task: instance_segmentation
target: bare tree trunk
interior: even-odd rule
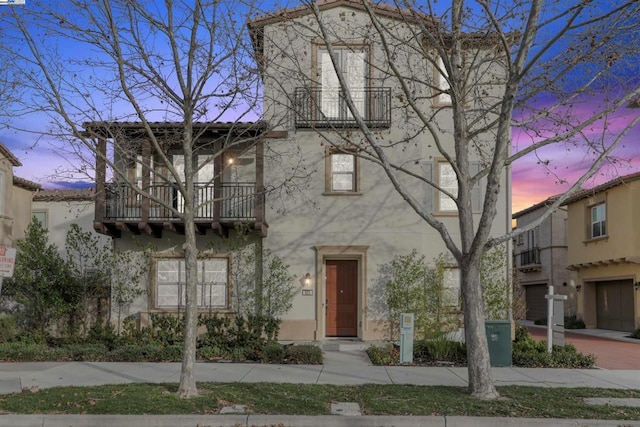
[[[472,396],[482,399],[492,399],[498,397],[493,381],[485,329],[482,295],[480,280],[481,258],[476,256],[472,261],[466,261],[461,267],[462,292],[464,311],[465,340],[467,348],[469,391]]]
[[[186,298],[184,346],[179,389],[178,393],[181,398],[189,398],[198,395],[194,371],[195,367],[196,353],[198,308],[197,297],[197,262],[198,254],[194,216],[195,207],[193,161],[192,135],[193,129],[191,123],[186,121],[183,139],[183,152],[185,161],[184,168],[184,208],[185,242],[184,246],[185,256]]]

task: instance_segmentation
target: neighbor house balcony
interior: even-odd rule
[[[300,129],[309,128],[354,128],[358,126],[349,108],[343,91],[318,88],[314,89],[301,87],[295,89],[295,127]],[[366,124],[370,128],[389,128],[391,123],[391,88],[363,88],[349,90],[355,106]]]
[[[535,271],[539,271],[541,268],[540,255],[540,251],[538,247],[525,250],[516,255],[516,266],[519,270],[524,272]]]

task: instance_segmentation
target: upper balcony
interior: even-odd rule
[[[151,123],[146,127],[139,123],[97,122],[85,124],[86,136],[97,139],[95,214],[94,227],[97,232],[120,238],[123,232],[161,237],[165,230],[185,234],[184,212],[187,205],[184,198],[190,191],[174,180],[185,173],[185,159],[180,142],[184,126],[180,123]],[[266,124],[254,123],[194,123],[194,150],[191,157],[194,177],[192,206],[194,210],[195,232],[205,234],[209,229],[220,235],[227,235],[229,230],[241,225],[253,229],[266,236],[264,176],[264,138],[286,138],[286,132],[267,131]],[[107,183],[107,164],[113,177]],[[151,137],[160,142],[154,145],[150,141]]]
[[[521,251],[517,256],[516,254],[516,266],[519,270],[523,272],[527,272],[540,271],[542,267],[540,259],[540,251],[538,247],[536,247]]]
[[[328,90],[320,88],[314,89],[302,87],[295,89],[295,127],[299,129],[310,128],[356,128],[357,124],[348,107],[344,93],[338,90]],[[350,90],[351,98],[368,128],[389,128],[391,124],[391,88],[363,88]]]

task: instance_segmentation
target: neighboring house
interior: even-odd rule
[[[560,207],[544,219],[541,224],[517,236],[513,243],[514,260],[513,264],[517,272],[518,283],[524,288],[526,304],[526,320],[533,320],[547,319],[547,301],[546,296],[549,284],[554,286],[554,293],[567,296],[565,307],[565,315],[576,315],[576,273],[567,269],[567,207]],[[551,197],[528,208],[513,214],[516,223],[515,232],[526,227],[538,219],[554,201],[557,197]]]
[[[196,185],[198,247],[204,252],[199,266],[203,279],[199,286],[198,304],[204,312],[235,313],[238,293],[227,236],[233,236],[237,223],[249,225],[248,242],[280,255],[298,280],[292,309],[281,319],[280,340],[321,340],[338,336],[372,341],[387,336],[383,284],[378,282],[378,266],[415,249],[430,261],[447,251],[439,234],[410,209],[394,189],[382,169],[348,151],[333,149],[323,141],[339,132],[350,132],[358,138],[356,123],[345,109],[336,87],[334,71],[321,44],[314,39],[309,9],[303,7],[250,21],[257,56],[262,58],[265,122],[244,124],[198,123],[193,133],[199,135],[194,163],[201,166]],[[151,243],[154,248],[146,283],[149,296],[136,302],[131,311],[138,312],[142,321],[152,312],[178,312],[183,305],[184,257],[184,226],[173,213],[150,198],[140,197],[121,181],[106,182],[105,162],[97,161],[95,230],[113,236],[117,250],[135,249],[139,243]],[[372,34],[370,41],[348,49],[339,48],[337,54],[354,74],[348,77],[366,121],[384,138],[401,140],[417,128],[402,108],[397,84],[375,75],[388,64],[375,64],[379,49]],[[130,180],[149,190],[156,200],[170,201],[173,209],[179,211],[183,205],[160,159],[152,155],[141,124],[96,122],[83,126],[106,154],[106,139],[124,140],[131,153],[116,153],[116,164],[129,163]],[[397,148],[412,150],[418,160],[409,166],[450,191],[457,191],[455,178],[451,180],[451,166],[439,157],[430,134],[420,130],[418,143]],[[454,239],[459,239],[457,210],[449,198],[418,180],[414,186],[416,197],[448,227]],[[355,25],[364,31],[362,5],[355,1],[334,0],[318,3],[326,19],[341,23],[342,36],[352,37]],[[492,235],[500,236],[511,230],[510,180],[504,175]],[[176,169],[183,170],[183,155],[167,141],[182,129],[180,123],[152,123],[154,132],[167,136],[166,152]],[[309,73],[306,82],[315,79],[310,72],[321,73],[325,88],[304,86],[304,79],[277,78],[278,73],[296,63]],[[460,274],[452,264],[446,277],[453,310],[460,310]],[[406,31],[403,14],[385,7],[381,18]],[[283,186],[291,169],[306,175],[293,192]],[[474,190],[472,205],[479,218],[484,180]],[[219,155],[222,147],[248,135],[259,138],[246,146],[241,143]],[[440,96],[430,96],[424,108],[446,107],[447,99]],[[449,118],[438,125],[450,134],[454,128]],[[424,68],[425,77],[435,75],[433,68]],[[298,156],[286,154],[294,146]],[[480,168],[480,157],[471,162]]]
[[[40,185],[22,178],[17,177],[13,173],[13,168],[22,166],[19,160],[2,144],[0,144],[0,244],[12,247],[16,247],[17,241],[25,236],[25,232],[30,220],[32,212],[32,194],[40,189]]]
[[[71,225],[75,223],[84,231],[94,232],[93,225],[95,218],[95,202],[94,198],[95,192],[91,187],[87,189],[41,190],[33,194],[33,216],[39,220],[48,231],[49,242],[57,246],[60,254],[64,256],[65,250],[66,237]],[[101,244],[110,244],[110,238],[101,234],[96,234],[100,239]]]
[[[640,210],[640,172],[620,177],[591,189],[581,191],[565,201],[568,211],[568,267],[577,273],[578,279],[576,288],[578,300],[577,314],[585,323],[587,328],[596,328],[623,331],[632,331],[640,327],[640,224],[637,214]]]

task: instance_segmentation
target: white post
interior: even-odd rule
[[[553,285],[549,285],[548,289],[547,300],[547,352],[552,353],[553,328],[553,303],[554,299],[553,297],[554,293],[554,289]]]

